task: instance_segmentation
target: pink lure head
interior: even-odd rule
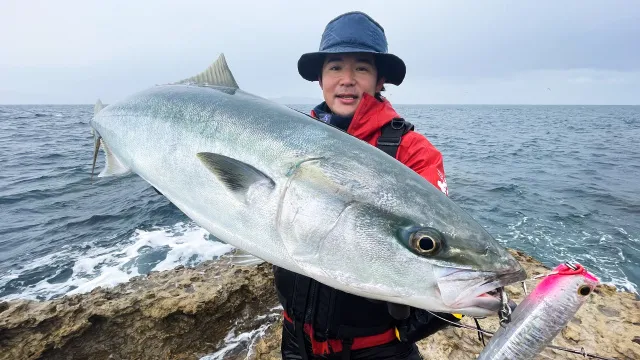
[[[576,263],[571,266],[566,264],[562,264],[556,267],[553,272],[540,282],[536,288],[535,291],[542,295],[550,293],[564,287],[568,281],[576,285],[577,287],[578,294],[585,297],[591,293],[599,283],[599,279],[585,269],[581,264]]]

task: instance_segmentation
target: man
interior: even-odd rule
[[[407,68],[400,58],[387,52],[387,42],[383,28],[366,14],[359,12],[348,12],[329,22],[323,34],[319,51],[302,55],[298,62],[299,73],[306,80],[319,82],[325,100],[312,111],[311,115],[381,149],[418,173],[443,192],[447,193],[446,182],[441,154],[424,136],[412,130],[413,126],[404,121],[381,94],[385,83],[401,85]],[[443,328],[447,323],[421,310],[359,297],[332,288],[305,276],[274,267],[276,289],[284,311],[284,316],[281,351],[284,359],[304,359],[318,358],[341,359],[422,359],[414,342]],[[458,321],[458,317],[448,314],[437,314],[450,321]]]

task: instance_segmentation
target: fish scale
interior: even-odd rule
[[[90,124],[111,160],[98,176],[103,177],[134,172],[148,182],[191,219],[218,239],[243,251],[243,263],[249,254],[275,265],[313,278],[322,283],[352,294],[440,312],[450,312],[479,316],[496,314],[501,302],[485,292],[527,278],[523,268],[482,226],[438,189],[411,169],[375,147],[309,116],[241,90],[236,83],[222,55],[218,60],[201,74],[176,83],[156,86],[132,95],[98,110]],[[441,245],[432,253],[420,252],[413,238],[426,236],[424,229]],[[456,285],[462,276],[465,285]]]

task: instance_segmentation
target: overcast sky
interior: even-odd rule
[[[97,97],[107,104],[154,85],[183,79],[202,71],[223,52],[241,89],[266,97],[302,97],[320,99],[321,93],[317,83],[304,80],[297,74],[297,60],[302,53],[316,51],[325,24],[339,14],[353,10],[365,11],[385,27],[390,51],[401,57],[407,65],[407,75],[402,86],[388,86],[386,95],[393,103],[590,104],[640,104],[640,1],[438,1],[229,1],[113,1],[55,1],[1,0],[0,8],[0,104],[37,103],[94,103]]]

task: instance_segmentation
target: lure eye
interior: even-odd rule
[[[421,230],[416,232],[411,236],[410,243],[411,247],[417,252],[422,255],[433,255],[439,252],[442,247],[442,236],[437,230],[428,228],[428,229]]]
[[[583,285],[578,288],[578,294],[582,296],[588,296],[591,292],[592,291],[590,287],[589,286]]]

